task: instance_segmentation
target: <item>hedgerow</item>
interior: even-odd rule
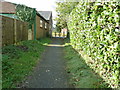
[[[109,87],[114,88],[115,88],[119,87],[120,83],[120,28],[119,24],[120,20],[120,2],[84,2],[80,1],[78,5],[76,7],[71,13],[69,17],[68,28],[70,31],[70,38],[73,48],[75,48],[78,52],[82,51],[90,57],[92,58],[92,62],[87,62],[89,66],[95,70],[109,85]]]

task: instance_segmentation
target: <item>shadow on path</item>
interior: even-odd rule
[[[61,38],[52,38],[52,43],[48,45],[40,61],[37,66],[34,70],[32,75],[28,77],[24,84],[23,85],[24,87],[29,88],[68,88],[70,87],[68,83],[67,76],[67,74],[65,70],[65,61],[63,55],[63,48],[62,43],[63,45],[63,39]]]

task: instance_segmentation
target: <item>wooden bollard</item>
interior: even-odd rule
[[[55,33],[55,38],[56,36],[56,31]]]
[[[59,36],[60,38],[61,34],[59,31]]]
[[[65,37],[65,32],[63,32],[63,37]]]

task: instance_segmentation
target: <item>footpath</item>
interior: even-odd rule
[[[65,70],[65,61],[63,55],[63,49],[64,47],[62,46],[63,42],[63,39],[61,38],[52,38],[52,43],[49,44],[46,49],[42,56],[42,58],[40,58],[40,61],[37,66],[34,70],[31,76],[29,76],[25,82],[24,82],[22,86],[26,88],[69,88],[67,73]]]

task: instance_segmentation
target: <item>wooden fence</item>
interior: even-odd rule
[[[3,46],[16,43],[24,40],[28,40],[28,23],[20,21],[20,20],[15,19],[3,16],[1,16],[0,17],[2,17],[2,26],[1,24],[2,28],[2,46]]]

